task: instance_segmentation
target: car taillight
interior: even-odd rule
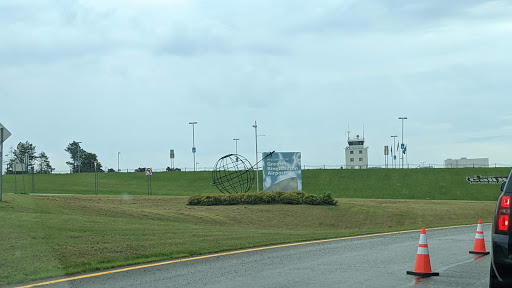
[[[510,204],[511,198],[510,196],[503,196],[501,199],[501,207],[504,208],[510,208]]]
[[[501,231],[508,231],[509,223],[509,215],[501,215],[499,216],[498,225],[498,229]]]
[[[510,221],[510,214],[511,196],[507,195],[508,196],[502,195],[499,200],[498,202],[497,213],[496,218],[497,222],[496,224],[497,232],[507,232],[509,231]]]

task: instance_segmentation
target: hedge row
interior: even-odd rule
[[[297,204],[320,205],[337,205],[338,201],[333,198],[330,194],[322,195],[307,194],[307,193],[301,191],[287,192],[278,191],[273,193],[268,192],[252,193],[226,194],[217,194],[195,195],[190,197],[188,201],[188,205],[201,206],[224,205],[238,205],[242,204],[245,205],[268,204],[292,204],[299,205]]]

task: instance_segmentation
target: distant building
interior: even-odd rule
[[[353,138],[348,137],[348,145],[345,149],[346,169],[368,169],[368,147],[364,147],[364,137],[362,138],[358,135],[355,136],[357,137]]]
[[[444,164],[445,168],[459,168],[478,167],[489,167],[489,159],[487,158],[481,158],[469,159],[465,157],[463,157],[459,159],[448,159],[444,161]]]

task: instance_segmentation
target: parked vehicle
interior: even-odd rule
[[[512,287],[512,230],[510,224],[511,216],[512,180],[512,170],[506,182],[502,183],[501,189],[502,193],[498,200],[492,228],[492,244],[491,253],[492,257],[491,262],[489,287]]]

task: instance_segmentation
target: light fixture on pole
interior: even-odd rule
[[[120,172],[119,160],[120,158],[120,152],[118,152],[118,172]]]
[[[396,137],[399,137],[396,135],[391,136],[393,139],[393,145],[391,151],[392,149],[392,153],[393,153],[393,149],[395,149],[395,141]],[[396,159],[396,152],[392,159],[393,163],[393,168],[396,168],[395,157]]]
[[[80,173],[80,168],[81,164],[80,159],[80,144],[83,142],[77,142],[78,150],[78,155],[77,159],[78,158],[77,162],[78,166],[78,173]]]
[[[194,125],[198,123],[196,122],[189,122],[189,124],[191,124],[193,128],[193,145],[192,149],[194,164],[194,171],[196,171],[196,164],[195,155],[196,151],[195,142],[195,132],[194,127],[195,127]]]
[[[238,155],[237,150],[237,142],[241,139],[237,138],[232,139],[235,141],[235,154]]]
[[[404,154],[403,156],[405,149],[404,151],[405,147],[405,146],[403,138],[404,130],[404,120],[408,119],[406,118],[408,117],[400,117],[397,119],[402,120],[402,142],[401,146],[402,150],[401,156],[402,158],[402,170],[404,167]]]
[[[255,128],[255,133],[256,151],[255,149],[256,155],[256,175],[257,189],[258,194],[259,192],[259,177],[258,156],[258,145],[257,137],[258,139],[257,130],[257,124],[255,120],[255,124],[251,127]]]

